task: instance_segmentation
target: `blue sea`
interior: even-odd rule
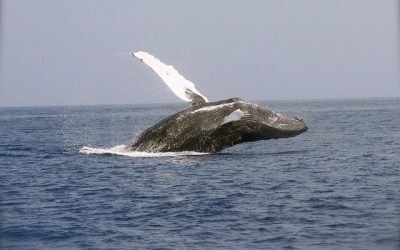
[[[164,118],[189,106],[184,104],[42,107],[0,108],[0,249],[399,249],[400,231],[400,98],[386,99],[329,100],[319,101],[277,101],[257,102],[262,106],[281,113],[304,118],[309,128],[307,132],[294,138],[244,143],[215,154],[154,154],[124,153],[121,148],[132,141],[140,132]]]

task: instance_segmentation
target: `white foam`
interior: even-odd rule
[[[79,153],[90,155],[118,155],[132,157],[164,157],[185,156],[205,155],[209,153],[206,153],[196,152],[190,151],[176,152],[172,152],[152,153],[135,151],[131,151],[126,148],[126,145],[119,145],[114,147],[108,148],[95,148],[83,146]]]
[[[186,79],[176,71],[172,65],[167,65],[162,62],[158,59],[151,55],[146,52],[141,51],[137,51],[132,54],[139,59],[155,71],[157,74],[167,85],[173,92],[173,93],[181,99],[187,102],[191,102],[191,101],[186,94],[186,89],[188,89],[194,93],[204,98],[205,101],[208,102],[208,99],[199,92],[195,87],[194,83]]]

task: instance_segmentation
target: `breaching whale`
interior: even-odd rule
[[[132,54],[154,70],[175,94],[181,99],[192,103],[192,107],[170,116],[142,132],[127,148],[134,151],[155,152],[173,152],[190,151],[214,153],[243,142],[293,137],[306,131],[307,127],[302,119],[289,117],[263,108],[257,105],[238,98],[231,98],[226,100],[211,102],[195,88],[194,84],[183,77],[170,65],[166,65],[153,56],[145,52],[137,51]]]

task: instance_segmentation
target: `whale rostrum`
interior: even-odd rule
[[[215,102],[208,102],[207,98],[194,88],[194,84],[183,77],[171,65],[166,65],[151,55],[145,52],[136,52],[132,54],[152,68],[164,81],[179,98],[191,102],[192,106],[163,120],[142,132],[127,148],[134,151],[155,152],[173,152],[190,151],[214,153],[243,142],[293,137],[307,131],[307,126],[302,119],[289,117],[263,108],[257,105],[238,98],[232,98]]]

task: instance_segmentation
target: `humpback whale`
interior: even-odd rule
[[[133,151],[156,152],[171,152],[192,151],[210,153],[214,153],[243,142],[293,137],[307,131],[307,127],[303,119],[293,118],[263,108],[257,105],[238,98],[234,98],[213,102],[209,102],[207,98],[196,89],[193,83],[186,79],[176,71],[172,65],[167,65],[148,53],[141,51],[131,53],[155,71],[173,92],[184,101],[191,102],[192,106],[163,120],[142,132],[127,148]]]

